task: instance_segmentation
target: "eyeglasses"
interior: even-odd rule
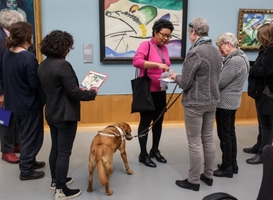
[[[160,35],[165,38],[169,40],[170,38],[171,40],[172,36],[164,34],[160,32],[159,33]]]

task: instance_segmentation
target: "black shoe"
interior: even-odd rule
[[[79,196],[81,194],[81,190],[77,189],[70,189],[66,187],[65,187],[61,189],[56,189],[55,192],[54,196],[54,200],[62,200],[69,199]]]
[[[160,151],[155,152],[151,150],[150,153],[150,158],[155,158],[158,162],[163,163],[167,163],[167,161],[160,153]]]
[[[176,180],[175,184],[176,182],[176,186],[177,185],[180,187],[187,189],[190,189],[195,191],[199,191],[200,185],[201,184],[193,184],[187,181],[189,180],[186,179],[184,180]]]
[[[232,178],[233,176],[233,171],[231,170],[225,170],[220,168],[220,169],[214,171],[213,174],[214,176],[219,177],[225,177]]]
[[[22,175],[20,175],[19,179],[23,181],[26,180],[31,180],[43,178],[45,174],[44,171],[35,171],[30,175],[26,175],[28,176]]]
[[[148,155],[144,157],[140,156],[139,157],[139,162],[140,162],[149,167],[155,168],[156,166],[156,164],[152,161]]]
[[[243,151],[246,153],[253,154],[257,154],[258,152],[258,148],[254,147],[255,145],[253,147],[247,148],[243,148]]]
[[[237,163],[238,162],[232,164],[233,174],[238,174],[239,169]],[[218,164],[217,166],[220,170],[221,168],[221,164]]]
[[[263,162],[262,161],[262,157],[261,156],[257,154],[258,155],[256,155],[252,158],[246,160],[247,163],[250,164],[262,164]]]
[[[56,181],[57,180],[53,179],[52,180],[50,187],[51,190],[55,190],[56,188]],[[67,177],[66,180],[66,185],[68,185],[72,183],[73,182],[73,178],[71,177]]]
[[[42,162],[35,161],[33,168],[35,169],[39,169],[44,167],[45,166],[45,162],[41,161]]]
[[[201,174],[200,179],[201,180],[207,184],[208,186],[212,186],[213,182],[213,179],[211,179],[207,178],[204,174]]]

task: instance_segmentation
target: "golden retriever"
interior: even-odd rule
[[[131,133],[131,129],[130,125],[124,122],[120,122],[109,126],[104,129],[97,134],[94,138],[91,145],[90,149],[89,162],[89,182],[87,190],[88,192],[92,192],[93,190],[92,184],[93,180],[93,173],[97,165],[98,169],[99,178],[101,183],[105,188],[107,195],[112,195],[113,191],[109,189],[109,180],[112,173],[113,156],[117,149],[119,149],[122,159],[124,163],[127,174],[132,175],[133,173],[128,164],[127,157],[125,149],[125,140],[131,140],[132,138]]]

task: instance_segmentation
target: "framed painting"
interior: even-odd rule
[[[27,21],[33,25],[34,29],[34,42],[35,46],[31,49],[30,50],[34,52],[36,56],[38,61],[41,62],[42,60],[42,55],[38,49],[38,44],[41,40],[42,36],[41,35],[41,19],[40,4],[40,0],[0,0],[0,10],[6,10],[4,9],[11,10],[16,10],[22,14],[24,18],[25,21]]]
[[[240,48],[244,50],[258,50],[260,46],[260,43],[258,42],[257,35],[257,31],[260,26],[266,23],[270,23],[273,22],[273,9],[239,9],[238,38]]]
[[[171,61],[183,61],[185,57],[187,26],[187,12],[188,0],[109,0],[99,0],[100,12],[100,62],[124,62],[132,61],[134,55],[140,43],[146,40],[150,40],[152,36],[152,27],[155,21],[159,19],[166,19],[172,22],[174,26],[174,29],[171,35],[172,37],[166,46],[168,48]]]

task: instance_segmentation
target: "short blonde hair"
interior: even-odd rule
[[[216,40],[216,44],[218,47],[222,45],[223,44],[230,43],[230,45],[236,48],[239,46],[239,43],[237,38],[233,33],[227,32],[225,33],[224,33],[217,38]]]

